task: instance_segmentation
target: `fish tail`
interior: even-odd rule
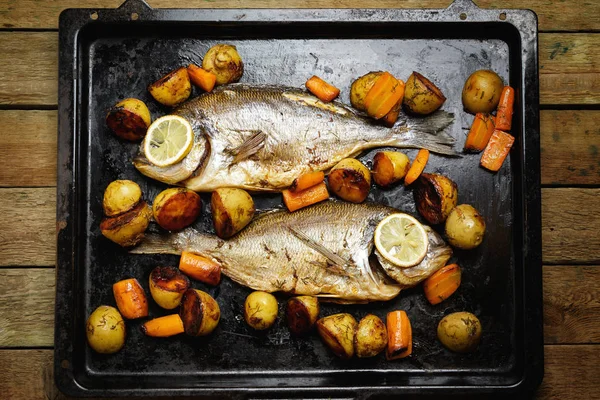
[[[393,128],[396,134],[392,146],[403,147],[424,148],[436,153],[454,156],[459,155],[452,149],[456,139],[442,131],[446,128],[454,121],[454,114],[440,110],[424,118],[410,118],[400,122]],[[409,133],[407,136],[407,129]]]
[[[191,228],[189,228],[175,233],[165,233],[161,234],[157,233],[146,233],[140,244],[134,248],[130,250],[130,253],[139,254],[172,254],[179,255],[182,251],[191,249],[193,247],[197,247],[202,238],[206,236],[208,242],[210,239],[207,235],[202,234]]]

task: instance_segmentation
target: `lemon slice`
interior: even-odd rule
[[[189,122],[180,116],[172,115],[168,115],[159,118],[152,123],[148,129],[144,143],[144,153],[146,157],[152,164],[162,167],[172,165],[182,160],[190,151],[193,145],[193,131]]]
[[[427,253],[429,241],[428,236],[422,224],[418,222],[415,218],[407,214],[401,213],[395,213],[382,220],[378,225],[375,231],[374,239],[375,245],[380,254],[387,260],[397,266],[405,268],[417,265],[423,260]]]

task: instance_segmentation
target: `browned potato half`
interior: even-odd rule
[[[144,102],[138,99],[132,98],[128,98],[119,102],[113,107],[109,111],[106,117],[106,122],[108,126],[118,137],[131,141],[137,141],[143,139],[151,122],[151,115],[149,110]]]
[[[355,349],[357,357],[362,358],[372,357],[382,352],[386,347],[388,342],[387,331],[387,327],[380,318],[372,314],[368,314],[359,321],[354,341]]]
[[[188,99],[191,93],[192,85],[186,67],[180,67],[148,86],[148,90],[155,100],[166,106],[174,107]]]
[[[463,204],[455,207],[451,212],[446,221],[445,228],[446,235],[450,244],[455,247],[468,250],[479,246],[483,240],[486,227],[485,221],[478,211],[472,206],[467,204]]]
[[[398,182],[404,178],[410,167],[410,159],[403,153],[395,151],[383,151],[376,154],[373,160],[373,179],[379,186],[386,187]]]
[[[166,266],[164,267],[157,267],[150,273],[149,282],[150,292],[155,302],[161,307],[165,309],[173,309],[180,305],[183,296],[190,286],[190,282],[187,276],[182,273],[178,268]]]
[[[195,289],[188,289],[185,293],[181,302],[180,315],[184,325],[185,333],[192,336],[205,336],[210,334],[218,325],[220,318],[220,309],[218,303],[208,293]]]
[[[202,203],[201,198],[198,194],[191,190],[184,188],[169,188],[158,194],[154,200],[153,205],[153,216],[157,223],[163,228],[169,230],[180,230],[190,225],[197,219],[201,212]]]
[[[288,300],[286,307],[286,316],[288,327],[293,334],[300,335],[304,334],[310,331],[317,321],[320,309],[319,302],[316,296],[298,296]]]
[[[237,51],[236,46],[225,44],[217,44],[209,49],[203,58],[202,67],[205,70],[211,72],[216,75],[216,84],[219,85],[236,82],[241,78],[244,69],[242,60]]]
[[[462,99],[465,110],[471,113],[489,113],[493,111],[497,108],[504,85],[502,80],[494,71],[488,70],[479,70],[472,73],[466,81],[462,93]]]
[[[420,214],[431,224],[438,224],[444,222],[447,218],[452,210],[456,206],[458,196],[456,183],[444,175],[423,173],[416,182],[414,190],[414,197],[417,208]]]
[[[255,208],[252,197],[245,190],[234,188],[221,188],[212,193],[211,200],[211,208],[214,227],[217,235],[222,238],[228,238],[240,231],[247,225],[248,225],[254,216]]]
[[[124,346],[126,335],[125,323],[121,315],[117,309],[110,306],[102,305],[97,308],[89,317],[86,323],[86,335],[88,343],[93,350],[99,353],[108,354],[116,353]]]
[[[467,312],[457,312],[448,315],[443,318],[438,325],[437,332],[438,338],[445,347],[454,352],[461,353],[471,352],[475,350],[479,344],[481,339],[482,331],[481,323],[477,317],[471,313]]]
[[[364,201],[369,194],[371,182],[371,175],[368,169],[358,160],[352,158],[348,158],[340,161],[331,171],[328,178],[329,187],[333,193],[344,200],[356,203],[360,203]]]
[[[151,216],[151,209],[143,199],[131,210],[120,215],[103,219],[100,225],[100,228],[103,235],[112,241],[124,247],[134,246],[140,242],[144,236],[144,233],[149,224]]]
[[[103,198],[103,209],[106,216],[115,216],[128,211],[138,204],[142,197],[142,191],[138,184],[129,180],[115,180],[109,184],[105,190]]]
[[[278,312],[278,303],[275,297],[269,293],[261,291],[256,291],[248,295],[245,301],[244,308],[244,318],[249,326],[256,330],[265,330],[271,327],[275,322]]]
[[[343,359],[351,359],[355,352],[354,345],[354,339],[357,327],[357,323],[355,319],[351,314],[345,313],[340,313],[319,319],[316,324],[318,333],[327,346],[339,357]]]
[[[417,72],[413,72],[408,79],[406,83],[403,103],[405,107],[410,113],[420,115],[427,115],[432,113],[442,106],[446,99],[442,92],[435,84],[425,77]]]
[[[380,71],[370,72],[360,77],[353,82],[351,86],[350,96],[350,100],[353,107],[357,109],[362,111],[366,111],[366,108],[364,104],[364,101],[368,93],[375,83],[377,79],[384,72]]]

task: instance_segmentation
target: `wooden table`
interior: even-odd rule
[[[545,379],[537,395],[538,399],[600,399],[600,172],[600,86],[600,3],[595,0],[575,0],[567,1],[531,0],[525,3],[515,0],[479,0],[478,6],[516,8],[527,5],[537,13],[539,21],[542,180]],[[73,7],[116,8],[122,0],[0,0],[0,226],[4,226],[0,232],[0,397],[7,399],[50,399],[65,398],[56,389],[52,377],[55,241],[55,194],[56,172],[58,18],[61,9]],[[290,7],[371,7],[444,8],[450,0],[369,0],[292,0],[284,4]],[[234,0],[209,1],[175,0],[150,0],[153,7],[281,7],[283,2],[275,0],[250,1]]]

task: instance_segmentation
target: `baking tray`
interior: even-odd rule
[[[68,9],[60,15],[58,183],[57,196],[57,260],[55,342],[55,377],[58,387],[66,394],[80,396],[173,395],[201,395],[238,398],[274,397],[299,398],[367,398],[401,394],[406,396],[447,395],[530,395],[543,379],[538,79],[536,15],[528,10],[483,10],[466,0],[456,1],[446,9],[413,10],[369,9],[233,9],[229,10],[153,9],[141,0],[129,0],[117,9]],[[372,70],[388,70],[404,80],[415,69],[436,82],[448,99],[442,109],[455,114],[455,121],[448,132],[456,138],[459,152],[473,117],[462,110],[460,91],[467,76],[476,69],[491,68],[517,90],[514,121],[515,146],[500,172],[494,175],[478,167],[479,155],[466,155],[454,159],[433,155],[426,169],[448,175],[459,185],[459,203],[473,203],[485,217],[488,227],[484,244],[471,252],[454,252],[463,269],[463,282],[458,292],[439,306],[429,306],[419,287],[404,291],[394,301],[364,305],[323,305],[322,315],[345,311],[359,318],[370,312],[382,317],[391,309],[406,309],[413,324],[414,348],[412,357],[391,362],[382,357],[341,361],[331,354],[315,335],[299,339],[290,336],[282,319],[267,333],[255,333],[242,320],[243,299],[251,291],[225,278],[216,289],[194,284],[212,294],[221,305],[222,317],[218,329],[208,338],[177,337],[159,340],[143,336],[139,321],[127,321],[127,346],[112,356],[94,354],[85,343],[85,317],[100,304],[114,304],[111,284],[127,277],[137,277],[147,291],[148,272],[158,265],[177,265],[177,256],[133,255],[100,236],[102,190],[114,179],[132,179],[139,183],[148,201],[166,187],[141,175],[130,164],[138,146],[119,141],[104,124],[106,110],[122,97],[138,97],[148,104],[154,118],[169,112],[152,100],[145,87],[171,69],[200,60],[208,47],[218,42],[235,43],[245,62],[243,81],[299,86],[314,73],[342,88],[341,100],[348,103],[350,80]],[[480,317],[485,335],[477,352],[466,355],[451,354],[436,341],[436,324],[446,313],[468,310]],[[367,201],[381,202],[417,215],[411,191],[401,185],[385,191],[374,187]],[[281,206],[281,195],[256,195],[255,202],[260,210]],[[195,227],[212,232],[207,196],[203,194],[204,212]],[[150,316],[165,315],[151,302]],[[369,166],[373,151],[360,157]],[[406,150],[412,160],[416,150]],[[278,295],[282,305],[286,296]]]

